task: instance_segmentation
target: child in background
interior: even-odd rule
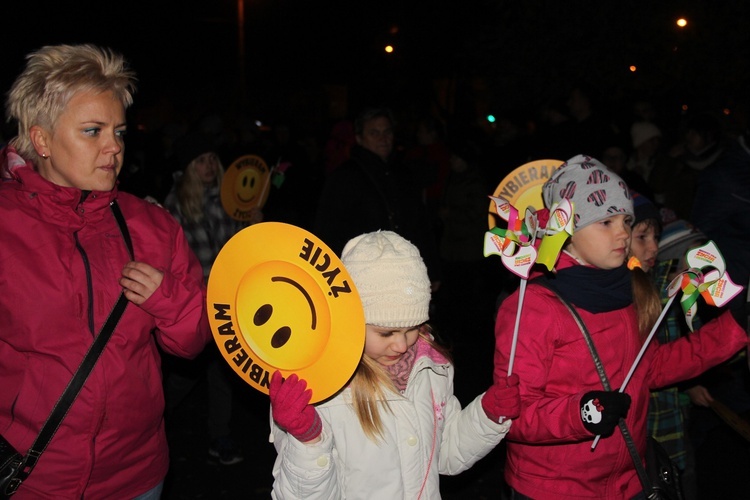
[[[181,153],[184,169],[175,176],[175,182],[163,205],[181,225],[190,247],[201,263],[204,278],[207,282],[213,264],[219,252],[231,237],[248,225],[261,222],[264,214],[256,207],[252,208],[250,220],[242,223],[230,217],[222,206],[220,194],[225,168],[207,140],[196,138],[182,149]],[[206,349],[200,362],[187,361],[171,356],[163,356],[166,412],[167,416],[171,421],[177,408],[197,385],[205,371],[209,397],[207,426],[210,442],[208,451],[209,459],[223,465],[235,465],[244,459],[241,451],[232,437],[230,425],[233,411],[233,375],[213,342]]]
[[[708,402],[702,399],[711,397],[706,388],[692,381],[651,391],[648,416],[648,434],[657,440],[679,469],[684,499],[689,500],[697,498],[697,486],[695,474],[695,453],[688,435],[688,420],[691,401],[695,398],[693,403],[708,406]],[[631,247],[631,253],[640,260],[644,270],[649,271],[664,306],[669,299],[667,288],[676,275],[687,268],[685,257],[687,251],[706,242],[706,236],[682,219],[666,224],[662,235],[656,235],[658,240],[657,257],[655,265],[647,258],[651,256],[651,245],[648,246],[648,252],[634,241]],[[682,309],[674,303],[657,330],[655,337],[659,344],[665,344],[681,338],[689,333]],[[636,205],[636,224],[634,228],[634,235],[640,226],[648,225],[653,226],[659,225],[659,215],[649,200],[642,197],[640,217],[638,205]],[[694,327],[700,327],[700,318],[696,316],[693,321]],[[639,199],[635,194],[634,203]]]
[[[730,314],[724,314],[695,333],[696,342],[681,339],[666,345],[651,343],[623,393],[618,392],[659,312],[659,303],[652,304],[654,295],[641,296],[633,286],[631,273],[625,264],[630,245],[634,208],[626,184],[596,159],[580,155],[565,162],[543,186],[544,205],[548,208],[566,198],[574,202],[574,233],[560,255],[554,271],[530,280],[522,310],[513,372],[525,380],[520,389],[523,411],[509,431],[505,477],[514,498],[560,499],[583,498],[627,499],[646,498],[622,434],[615,428],[623,416],[641,457],[645,456],[647,407],[650,389],[666,386],[696,375],[729,357],[747,344],[747,336]],[[496,325],[495,377],[501,381],[507,372],[514,326],[518,300],[514,293],[500,308]],[[604,389],[579,325],[554,292],[535,280],[542,281],[571,303],[586,325],[611,386],[610,392]],[[595,435],[603,435],[594,451],[591,446]],[[592,401],[596,410],[588,414]]]
[[[318,405],[309,405],[311,394],[304,381],[293,375],[282,381],[280,372],[273,373],[270,388],[273,441],[278,454],[273,470],[274,480],[272,498],[343,498],[426,499],[439,498],[439,474],[455,475],[467,469],[493,449],[507,433],[520,408],[517,376],[498,377],[495,384],[463,409],[453,393],[454,368],[445,350],[436,344],[427,325],[430,296],[430,283],[426,268],[417,248],[394,232],[379,231],[361,235],[349,241],[342,252],[342,261],[350,274],[363,302],[366,325],[364,354],[350,384],[332,398]]]

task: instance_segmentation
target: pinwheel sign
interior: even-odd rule
[[[690,267],[674,278],[667,288],[669,298],[656,322],[648,335],[621,386],[618,392],[624,392],[627,385],[660,324],[681,289],[683,293],[680,302],[688,325],[692,332],[692,321],[697,310],[697,299],[702,295],[707,304],[720,307],[726,304],[744,288],[732,282],[726,270],[725,261],[714,242],[710,241],[702,246],[689,250],[686,254],[686,262]],[[596,447],[601,436],[597,436],[592,444],[592,449]]]
[[[545,265],[548,270],[552,270],[556,261],[565,242],[574,232],[573,214],[574,210],[574,204],[568,199],[562,199],[561,201],[552,205],[549,210],[549,218],[545,227],[542,240],[538,252],[538,262]]]
[[[498,215],[507,222],[507,229],[496,227],[491,228],[485,235],[484,256],[499,255],[503,263],[507,269],[522,278],[527,279],[531,268],[536,261],[537,252],[533,245],[535,240],[538,226],[536,213],[534,207],[528,207],[524,219],[520,218],[517,209],[502,197],[490,196],[494,203]]]
[[[499,255],[507,269],[521,278],[517,310],[508,368],[508,376],[512,373],[521,315],[526,286],[530,271],[537,258],[537,252],[534,246],[538,225],[536,210],[532,207],[527,207],[525,218],[519,219],[518,210],[505,199],[501,197],[489,196],[494,201],[497,214],[509,224],[506,230],[494,226],[485,234],[484,256]]]
[[[681,289],[682,295],[680,302],[688,327],[693,330],[692,321],[696,313],[698,298],[702,295],[707,304],[718,307],[724,305],[741,292],[742,287],[732,282],[726,271],[725,260],[712,240],[704,245],[688,251],[686,255],[686,261],[690,267],[673,279],[666,291],[671,301]]]

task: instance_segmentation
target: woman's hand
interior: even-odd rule
[[[122,271],[122,278],[118,281],[123,288],[126,298],[136,305],[141,305],[152,295],[161,284],[163,277],[163,273],[146,263],[131,261],[125,265]]]

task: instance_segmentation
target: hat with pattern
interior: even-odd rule
[[[610,170],[600,161],[585,155],[577,155],[561,165],[544,185],[542,189],[545,207],[549,209],[554,204],[559,202],[563,199],[569,199],[574,205],[574,229],[581,229],[593,223],[611,216],[625,214],[633,216],[634,212],[633,204],[627,184],[616,174]]]

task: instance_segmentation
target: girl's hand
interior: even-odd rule
[[[118,281],[123,288],[126,298],[136,305],[141,305],[153,294],[160,285],[163,279],[163,273],[146,263],[131,261],[125,265],[122,271],[122,278]]]
[[[507,419],[516,419],[520,414],[521,401],[519,390],[519,378],[517,374],[511,374],[510,376],[500,378],[494,385],[490,387],[482,398],[481,403],[486,415],[493,421],[497,423],[501,423]]]
[[[301,442],[306,443],[319,440],[322,429],[322,422],[315,407],[309,404],[313,392],[306,385],[306,381],[293,374],[284,381],[281,374],[278,370],[273,373],[269,387],[269,393],[273,418],[277,425]]]

